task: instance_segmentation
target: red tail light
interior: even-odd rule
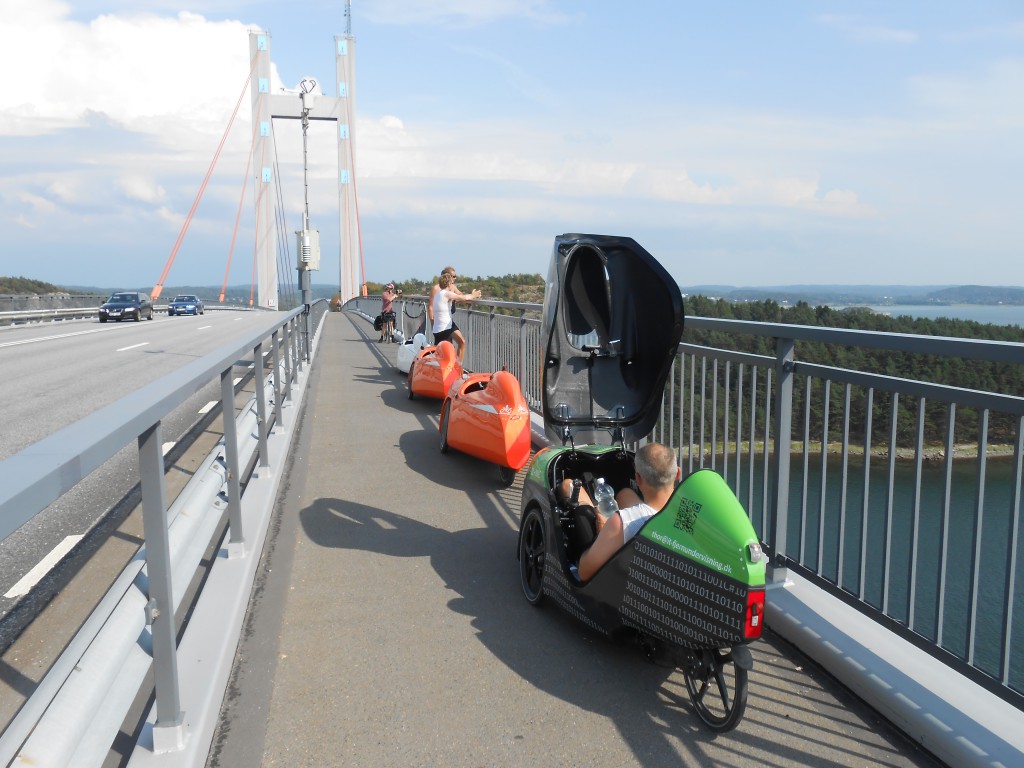
[[[745,626],[744,631],[745,639],[750,640],[756,639],[761,636],[764,618],[765,591],[762,589],[748,591]]]

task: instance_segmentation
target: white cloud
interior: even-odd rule
[[[818,17],[819,22],[836,29],[849,38],[857,42],[907,45],[918,42],[919,36],[916,31],[891,27],[872,23],[856,16],[835,14],[823,14]]]
[[[465,26],[475,26],[497,22],[511,17],[528,19],[539,23],[552,24],[564,23],[568,18],[566,14],[553,8],[551,0],[366,0],[359,11],[374,23],[398,25],[447,24]]]
[[[45,214],[54,211],[56,206],[50,200],[24,191],[17,196],[20,201],[26,204],[35,212]]]
[[[1019,129],[1024,121],[1024,63],[1024,57],[1004,57],[990,62],[979,71],[944,74],[923,74],[910,79],[908,86],[911,95],[919,105],[955,116],[956,122],[968,131],[984,133],[993,128],[999,129],[1012,126]],[[1017,94],[1017,98],[1008,98],[1008,94]]]
[[[165,200],[167,195],[164,187],[151,178],[139,176],[124,176],[118,180],[119,186],[129,198],[149,203],[159,202]]]
[[[42,134],[86,123],[91,113],[100,113],[121,126],[160,137],[178,121],[188,121],[190,133],[214,131],[223,126],[236,102],[249,70],[246,27],[237,21],[212,22],[185,11],[172,18],[140,13],[98,16],[87,24],[71,19],[69,6],[54,0],[37,0],[20,4],[16,13],[6,14],[0,30],[0,72],[22,73],[20,82],[9,79],[0,93],[0,135]]]

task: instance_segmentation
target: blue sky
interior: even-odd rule
[[[632,235],[683,284],[771,285],[836,283],[1024,285],[1024,6],[1018,0],[928,3],[812,0],[716,3],[663,0],[633,3],[573,0],[352,0],[356,45],[356,169],[367,279],[431,278],[449,263],[467,275],[545,272],[553,237],[565,231]],[[293,88],[308,75],[333,88],[333,35],[344,33],[343,2],[78,0],[1,0],[0,69],[6,73],[0,95],[0,274],[21,275],[65,285],[145,286],[158,280],[248,75],[248,30],[268,30],[278,87]],[[224,277],[245,170],[251,124],[248,94],[166,283],[218,285]],[[314,283],[338,281],[336,156],[330,128],[311,130],[311,216],[322,237],[323,261]],[[275,122],[288,229],[300,227],[303,199],[300,132]],[[247,189],[229,282],[248,285],[252,268],[251,188]]]

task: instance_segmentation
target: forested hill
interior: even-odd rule
[[[979,323],[975,321],[946,318],[930,319],[913,317],[905,315],[892,316],[863,308],[834,309],[827,306],[812,306],[804,301],[786,308],[772,300],[741,302],[737,303],[703,296],[689,296],[684,299],[685,313],[690,316],[747,320],[886,332],[1024,342],[1024,329],[1019,326],[994,325]]]
[[[65,289],[46,282],[22,277],[8,277],[0,276],[0,295],[13,295],[17,296],[30,295],[40,295],[60,293],[78,293],[78,291]]]
[[[785,308],[773,301],[735,303],[701,296],[689,296],[685,301],[685,315],[907,334],[980,339],[1024,344],[1024,327],[984,324],[973,321],[943,318],[933,320],[903,316],[893,317],[868,310],[837,310],[824,306],[813,307],[804,302]],[[967,359],[797,341],[796,359],[805,362],[1021,397],[1024,392],[1024,364],[992,363]],[[766,337],[684,329],[683,342],[774,357],[774,339]],[[931,443],[941,442],[945,434],[946,410],[937,400],[929,405],[925,419],[925,439]],[[990,421],[990,438],[997,443],[1012,444],[1015,432],[1015,420],[1004,413],[992,413]],[[956,411],[956,435],[969,436],[977,433],[978,414],[973,408],[959,407]],[[866,421],[864,398],[856,395],[851,402],[851,430],[858,437]],[[913,424],[915,418],[908,398],[900,398],[900,424]],[[874,402],[875,425],[887,423],[883,393],[879,393]],[[831,394],[834,408],[841,409],[841,387],[835,387]],[[899,435],[900,446],[912,444],[912,431],[902,430]],[[800,386],[794,396],[801,401],[803,391]],[[815,404],[811,409],[817,414],[821,404]],[[794,405],[794,413],[802,406],[802,402]]]
[[[741,287],[721,285],[681,287],[685,295],[710,296],[736,302],[769,300],[794,304],[802,301],[812,305],[840,305],[844,304],[879,305],[919,305],[942,306],[955,304],[1006,305],[1024,305],[1024,288],[1011,286],[989,286],[971,285],[949,286],[862,285],[799,285],[760,287]]]

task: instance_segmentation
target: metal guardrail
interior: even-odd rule
[[[145,543],[0,737],[0,765],[16,760],[37,765],[102,765],[122,722],[153,669],[155,702],[131,763],[140,766],[169,753],[188,765],[205,756],[235,647],[294,424],[283,417],[285,403],[300,401],[307,376],[302,370],[317,348],[309,338],[311,316],[318,326],[328,306],[324,301],[284,314],[267,328],[224,346],[187,366],[0,462],[0,539],[8,536],[132,441],[137,441]],[[220,380],[224,437],[170,508],[165,504],[161,420],[211,380]],[[196,603],[179,647],[175,615],[207,549],[214,543],[226,517],[228,531]],[[236,417],[233,369],[247,355],[252,357],[256,392]],[[266,377],[266,357],[273,359]]]
[[[1018,587],[1024,398],[816,365],[796,359],[801,340],[1024,365],[1024,345],[689,317],[686,328],[775,338],[776,356],[757,356],[693,345],[684,338],[653,437],[675,446],[687,468],[708,466],[722,473],[746,505],[776,564],[803,572],[885,628],[904,635],[1020,708],[1022,642],[1023,592]],[[105,628],[120,626],[121,640],[135,633],[111,678],[155,667],[157,700],[132,765],[144,765],[164,754],[203,748],[205,732],[185,738],[185,731],[213,707],[209,666],[194,680],[176,662],[188,653],[193,628],[207,635],[195,641],[200,659],[212,648],[234,647],[245,606],[244,594],[219,587],[219,578],[241,565],[254,565],[263,538],[250,539],[249,513],[258,521],[272,500],[260,499],[261,512],[248,507],[267,492],[262,483],[277,472],[258,472],[242,493],[235,485],[249,450],[277,467],[276,445],[290,436],[268,434],[268,402],[280,420],[278,381],[302,381],[301,364],[310,339],[301,333],[298,310],[283,317],[271,335],[270,347],[285,359],[273,362],[273,390],[258,382],[256,400],[235,427],[244,440],[225,434],[224,448],[203,473],[228,509],[230,535],[200,600],[213,614],[196,613],[176,654],[171,622],[182,570],[195,554],[171,556],[208,536],[205,523],[190,531],[179,513],[169,529],[163,517],[159,420],[211,378],[220,377],[224,401],[230,398],[225,382],[238,355],[249,349],[260,360],[267,334],[223,348],[181,370],[181,377],[146,388],[0,464],[0,539],[129,442],[138,441],[146,522],[146,555],[133,561],[83,630],[96,641],[76,640],[36,693],[41,697],[0,738],[0,758],[20,750],[30,735],[46,750],[77,749],[74,739],[109,728],[124,701],[95,688],[93,665],[117,655],[106,653],[87,659],[85,645],[106,649]],[[936,475],[937,498],[924,493],[925,447],[920,435],[908,466],[910,496],[897,498],[895,478],[901,470],[893,441],[894,425],[877,441],[869,418],[860,457],[850,441],[850,401],[864,397],[872,414],[877,394],[915,400],[917,415],[933,401],[950,412],[967,405],[980,411],[973,479],[965,484],[952,452],[957,442],[950,426]],[[542,350],[536,304],[478,302],[455,315],[468,340],[467,368],[483,371],[504,367],[517,374],[533,407],[540,404],[539,370]],[[986,434],[987,414],[997,412],[1015,417],[1016,431],[1000,494],[992,494]],[[815,466],[812,447],[814,431],[808,407],[817,390],[825,403],[833,386],[841,391],[842,408],[817,425],[825,445],[838,434],[842,446],[831,460],[822,448]],[[57,688],[73,690],[81,679],[81,695],[102,698],[84,727],[70,728],[69,713],[82,712],[81,701],[54,707]],[[917,546],[926,518],[939,521],[938,549],[930,554]],[[936,575],[932,620],[907,607],[922,603],[921,586]],[[402,317],[421,323],[422,296],[401,301]],[[379,297],[366,297],[347,304],[370,318],[380,311]],[[982,652],[981,631],[997,625],[997,655]],[[962,648],[949,640],[955,615],[965,616]],[[899,528],[912,523],[909,552],[899,551]],[[888,447],[881,467],[873,461],[876,441]],[[965,549],[958,532],[966,532],[967,559],[952,554]],[[988,569],[1002,562],[1002,576],[995,580]],[[243,584],[247,577],[238,573],[223,577]],[[209,491],[194,489],[189,495],[209,499]],[[177,698],[175,680],[189,679]],[[998,605],[999,621],[988,615],[991,604]],[[969,488],[966,506],[956,489]],[[108,620],[123,611],[130,619]]]
[[[1019,708],[1024,704],[1024,589],[1020,588],[1022,479],[1024,472],[1024,397],[963,389],[954,382],[931,383],[813,364],[796,359],[798,342],[1024,365],[1024,344],[707,318],[687,317],[682,344],[664,396],[662,415],[651,436],[676,448],[684,471],[708,467],[721,473],[744,504],[777,567],[790,567],[819,586]],[[505,367],[517,375],[530,406],[540,411],[540,305],[478,300],[467,308],[457,306],[455,320],[467,338],[466,368],[480,372]],[[697,330],[774,339],[775,356],[756,355],[690,344],[687,333]],[[997,414],[1015,422],[1015,438],[998,459],[993,459],[987,426]],[[925,409],[943,409],[948,430],[942,447],[926,446],[922,433]],[[974,434],[954,435],[956,408],[977,410],[978,427]],[[867,418],[860,445],[851,443],[851,412],[858,401]],[[370,318],[380,311],[380,297],[368,297],[351,302]],[[896,434],[915,435],[910,451],[897,450]],[[971,459],[954,459],[965,443]],[[406,297],[405,305],[425,302],[424,297]],[[881,410],[888,421],[872,419]]]
[[[0,327],[5,326],[94,318],[98,317],[98,306],[52,309],[40,309],[9,311],[0,312]],[[264,311],[260,308],[225,304],[212,304],[204,304],[206,310],[213,311],[227,310],[236,311]],[[158,314],[167,314],[168,305],[154,305],[154,312]]]
[[[674,394],[654,435],[681,448],[688,469],[708,466],[723,473],[743,502],[776,563],[793,569],[1019,708],[1024,707],[1024,668],[1012,664],[1024,651],[1024,631],[1020,621],[1024,598],[1014,574],[1018,560],[1024,444],[1024,397],[968,390],[951,383],[932,383],[802,362],[795,355],[799,341],[903,353],[1024,365],[1024,344],[687,317],[687,329],[774,338],[775,357],[746,355],[684,343],[669,385]],[[988,435],[990,419],[997,413],[1015,423],[1013,444],[995,458]],[[928,446],[924,439],[925,409],[939,409],[945,416],[945,438],[941,446]],[[956,408],[976,409],[978,428],[971,434],[955,435]],[[854,405],[864,414],[859,443],[850,438]],[[912,435],[912,446],[900,450],[897,435]]]

